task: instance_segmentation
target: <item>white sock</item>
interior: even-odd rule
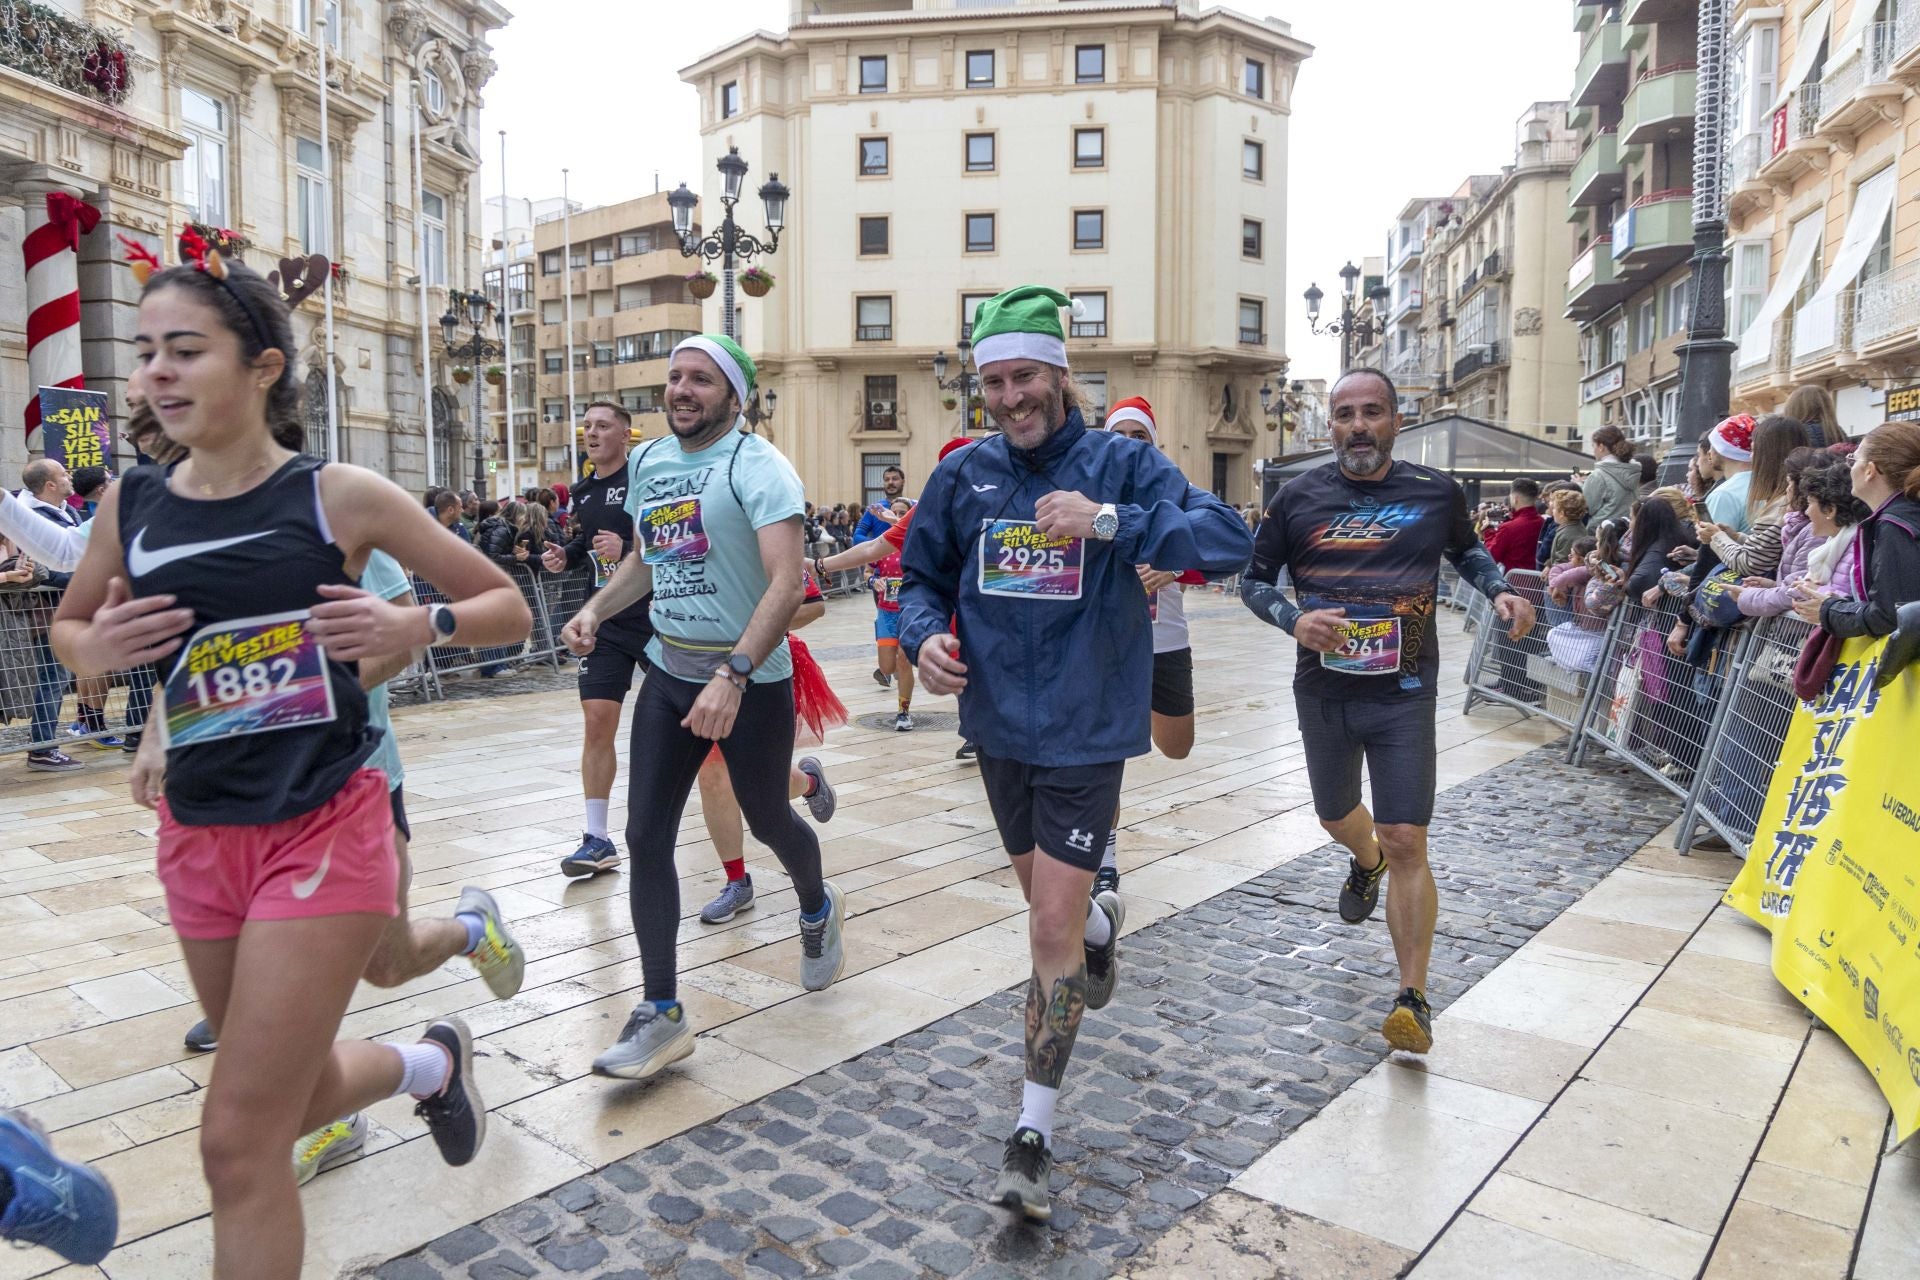
[[[587,835],[600,838],[608,838],[608,823],[609,799],[590,799],[585,800],[586,828]]]
[[[402,1078],[393,1096],[407,1094],[422,1100],[440,1091],[447,1083],[452,1071],[451,1057],[444,1047],[434,1042],[422,1040],[409,1044],[387,1044],[401,1059],[403,1067]]]
[[[1096,947],[1105,947],[1112,937],[1112,922],[1107,913],[1090,900],[1088,907],[1088,914],[1085,927],[1085,945]]]
[[[1104,851],[1101,865],[1102,869],[1108,869],[1117,870],[1117,848],[1118,828],[1111,829]]]
[[[1046,1143],[1050,1148],[1054,1110],[1059,1090],[1030,1081],[1024,1081],[1022,1110],[1016,1128],[1032,1128],[1039,1132]]]

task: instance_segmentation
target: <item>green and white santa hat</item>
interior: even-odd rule
[[[751,397],[756,384],[756,369],[754,363],[741,346],[732,338],[719,334],[697,334],[681,341],[673,349],[671,355],[676,356],[683,350],[696,350],[710,357],[727,380],[744,407]]]
[[[1076,306],[1064,292],[1041,285],[1022,285],[1008,290],[978,305],[971,332],[973,360],[977,368],[998,361],[1029,359],[1066,369],[1068,362],[1060,310]]]

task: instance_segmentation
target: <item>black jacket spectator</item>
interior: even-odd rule
[[[1698,546],[1697,540],[1690,527],[1684,523],[1670,505],[1657,497],[1644,500],[1631,526],[1632,562],[1626,585],[1626,598],[1634,600],[1659,583],[1661,574],[1674,567],[1669,558],[1674,549],[1681,546]]]
[[[1893,497],[1881,511],[1860,526],[1860,552],[1866,569],[1868,596],[1863,600],[1832,598],[1823,607],[1821,621],[1828,631],[1841,638],[1889,635],[1896,629],[1899,605],[1920,599],[1920,500],[1901,494]]]

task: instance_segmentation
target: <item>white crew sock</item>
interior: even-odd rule
[[[1117,848],[1118,828],[1113,828],[1110,832],[1102,858],[1101,868],[1117,870]]]
[[[436,1042],[423,1040],[408,1044],[387,1044],[401,1059],[403,1067],[402,1078],[392,1097],[406,1094],[421,1100],[439,1092],[447,1083],[452,1071],[452,1060],[447,1050]]]
[[[608,838],[608,824],[609,800],[588,798],[585,802],[586,824],[586,833],[590,836],[601,838]]]
[[[1097,905],[1090,900],[1084,935],[1086,945],[1097,948],[1106,946],[1112,937],[1112,919]]]
[[[1024,1081],[1022,1110],[1016,1128],[1032,1128],[1039,1132],[1050,1149],[1054,1110],[1059,1090],[1030,1081]]]

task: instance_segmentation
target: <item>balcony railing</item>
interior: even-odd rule
[[[1920,261],[1907,261],[1889,271],[1873,277],[1857,287],[1854,308],[1854,338],[1857,349],[1903,335],[1920,334]]]
[[[1732,186],[1738,187],[1759,181],[1759,170],[1764,158],[1763,139],[1760,133],[1754,132],[1741,137],[1729,147],[1729,165]]]
[[[1073,321],[1070,325],[1070,336],[1077,338],[1103,338],[1107,336],[1107,323],[1103,320],[1098,321]]]
[[[1456,384],[1484,370],[1506,364],[1505,345],[1498,341],[1481,344],[1471,344],[1483,349],[1470,351],[1453,364],[1453,380]]]
[[[892,327],[889,323],[885,325],[860,325],[856,327],[856,341],[884,341],[891,340],[892,334]]]
[[[1261,346],[1266,345],[1266,336],[1263,330],[1256,328],[1248,328],[1243,326],[1238,329],[1238,340],[1241,344]]]
[[[1897,21],[1871,23],[1861,48],[1821,81],[1821,99],[1827,111],[1835,110],[1854,94],[1867,85],[1882,83],[1890,79],[1890,70],[1896,56]]]
[[[1788,102],[1775,113],[1771,155],[1777,155],[1794,143],[1816,139],[1818,121],[1821,115],[1822,87],[1820,83],[1808,83],[1793,92]]]

